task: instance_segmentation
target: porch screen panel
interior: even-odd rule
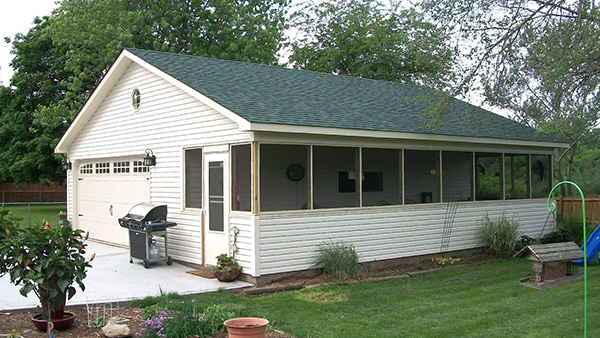
[[[251,144],[245,144],[247,145],[231,146],[232,170],[232,191],[231,195],[232,197],[231,206],[232,210],[243,211],[251,211],[251,201],[252,197],[251,190],[252,185],[251,170]]]
[[[547,198],[552,186],[551,173],[551,164],[549,155],[531,155],[531,180],[532,198]]]
[[[528,165],[528,155],[515,155],[505,154],[505,168],[504,172],[505,178],[505,199],[518,199],[529,198]]]
[[[184,155],[185,157],[185,208],[202,208],[202,183],[203,185],[202,163],[203,159],[202,154],[202,149],[190,149],[185,151]]]
[[[466,201],[472,200],[472,168],[473,154],[470,152],[460,152],[444,151],[442,154],[442,195],[443,202]]]
[[[476,182],[476,200],[497,200],[502,199],[502,193],[501,176],[502,172],[501,161],[501,154],[490,154],[478,153],[476,156],[476,168],[475,172]]]
[[[439,202],[439,167],[438,163],[439,151],[406,150],[404,153],[404,182],[405,204],[428,203]]]
[[[260,211],[269,211],[297,210],[309,208],[308,198],[309,194],[309,172],[310,168],[309,157],[309,147],[297,145],[280,145],[260,144]]]
[[[353,207],[358,206],[358,193],[356,187],[356,178],[360,176],[357,164],[358,152],[358,148],[314,146],[313,149],[313,191],[314,201],[313,208],[330,208]]]
[[[367,206],[400,205],[400,181],[399,166],[400,150],[392,149],[382,149],[364,148],[362,151],[362,167],[363,171],[362,184],[362,205]]]

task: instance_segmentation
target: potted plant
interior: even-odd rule
[[[82,230],[74,230],[70,224],[53,226],[49,223],[26,225],[20,224],[20,219],[14,216],[4,208],[0,208],[0,277],[9,273],[11,283],[21,287],[20,294],[26,297],[32,290],[39,299],[43,313],[34,316],[32,320],[38,329],[45,331],[49,320],[54,323],[53,327],[59,330],[68,328],[75,319],[74,314],[64,311],[65,302],[73,297],[76,291],[73,285],[75,282],[82,290],[86,289],[83,282],[94,256],[88,261],[84,258],[86,243],[89,233],[83,234]]]
[[[270,322],[268,320],[263,318],[249,317],[239,317],[224,321],[223,323],[227,330],[229,338],[264,338],[265,336],[267,326]]]
[[[227,254],[222,254],[217,256],[217,265],[212,267],[212,271],[218,280],[224,282],[229,282],[235,280],[239,275],[242,269],[242,268],[236,261],[234,257]]]

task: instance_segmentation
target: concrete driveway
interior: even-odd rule
[[[87,241],[88,246],[86,252],[88,258],[95,252],[96,256],[85,280],[84,278],[85,292],[81,291],[77,285],[77,293],[72,299],[67,301],[67,306],[76,305],[123,302],[143,298],[147,296],[159,296],[161,291],[165,293],[174,292],[181,294],[192,294],[216,291],[221,288],[230,289],[251,286],[251,284],[237,280],[230,283],[222,283],[215,279],[209,279],[185,273],[195,269],[174,262],[170,267],[163,262],[152,264],[149,269],[145,269],[139,260],[134,259],[134,264],[129,264],[129,250],[95,242]],[[33,291],[27,298],[20,295],[19,288],[10,283],[10,276],[6,275],[0,278],[0,310],[30,309],[38,306],[39,302]]]

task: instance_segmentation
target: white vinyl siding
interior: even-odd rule
[[[243,273],[255,276],[260,276],[259,266],[257,260],[258,244],[255,230],[257,226],[258,217],[246,215],[232,214],[230,217],[230,223],[231,227],[236,227],[240,230],[237,236],[236,245],[238,248],[236,255],[236,259],[243,269]]]
[[[239,132],[237,124],[166,81],[136,64],[132,63],[98,108],[69,148],[69,156],[73,159],[87,159],[137,155],[143,158],[145,149],[151,149],[157,159],[157,165],[150,168],[151,186],[150,201],[155,204],[168,204],[168,219],[179,224],[168,230],[169,253],[173,258],[197,264],[202,264],[202,248],[201,243],[202,211],[183,211],[184,196],[183,191],[183,149],[188,148],[244,142],[250,141],[250,134]],[[131,107],[131,95],[133,88],[138,88],[143,94],[143,103],[138,111],[134,112]],[[132,206],[139,201],[131,201]]]
[[[373,209],[324,211],[316,213],[302,213],[282,215],[263,215],[259,217],[260,271],[261,275],[308,269],[312,267],[316,248],[324,242],[341,240],[355,246],[361,262],[365,262],[440,253],[447,203],[436,203]],[[555,226],[551,216],[546,225],[548,213],[545,200],[532,200],[481,202],[465,202],[459,203],[451,232],[448,251],[453,251],[481,247],[485,244],[480,234],[481,220],[486,213],[493,219],[501,217],[504,211],[509,219],[513,217],[521,223],[520,232],[535,238],[554,230]]]

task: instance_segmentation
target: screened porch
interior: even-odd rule
[[[551,188],[551,155],[472,152],[429,150],[346,147],[254,143],[231,146],[231,210],[259,213],[342,208],[363,208],[462,201],[505,200],[541,198],[546,197]]]

